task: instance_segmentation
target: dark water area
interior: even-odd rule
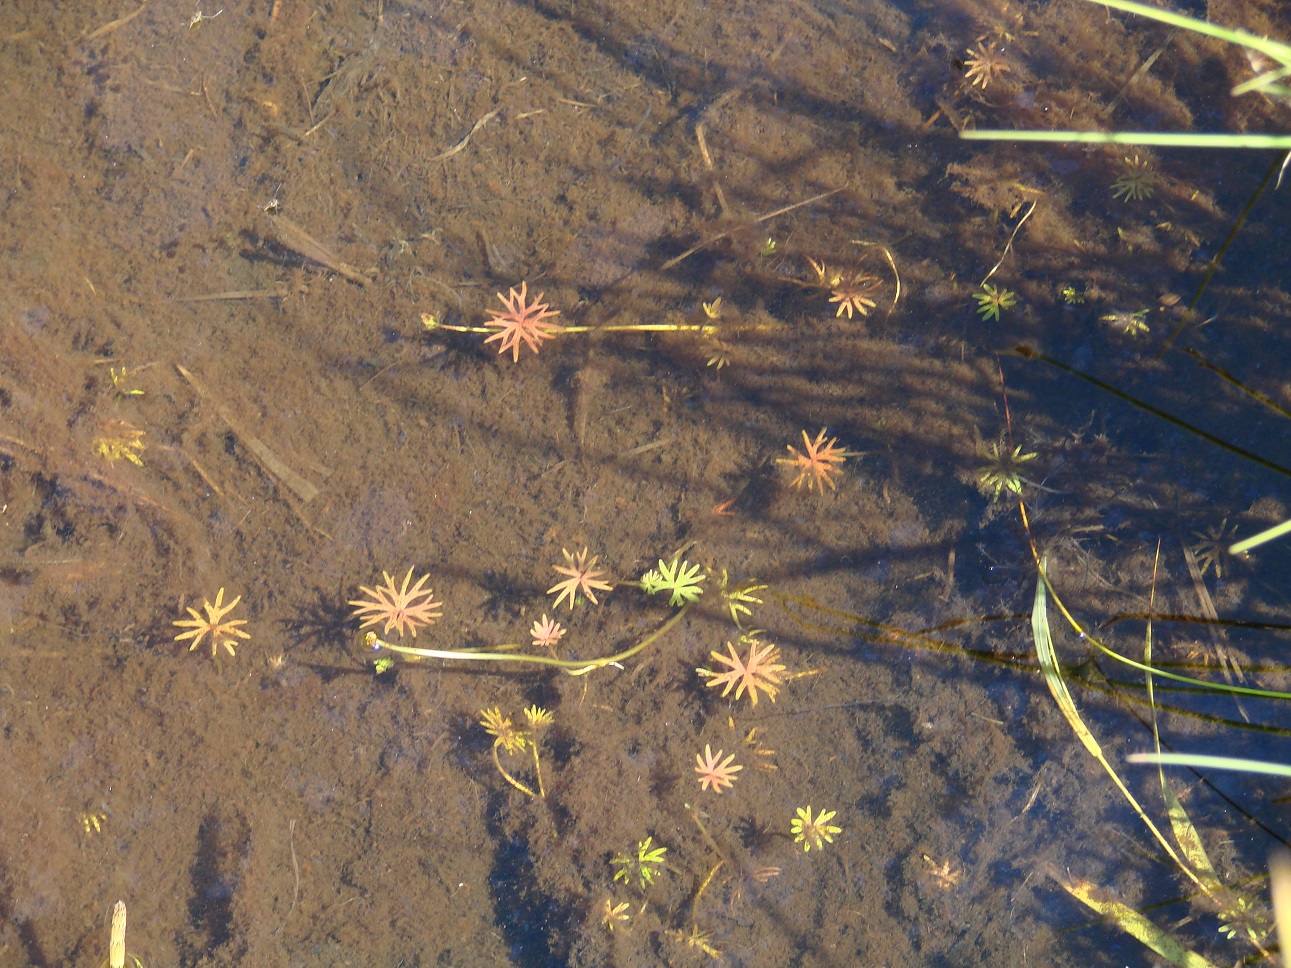
[[[1206,771],[1168,774],[1215,870],[1208,898],[1185,877],[1072,730],[1041,675],[1030,622],[1040,555],[1083,640],[1049,600],[1052,635],[1081,718],[1169,844],[1175,843],[1156,771],[1123,763],[1154,744],[1145,678],[1088,640],[1141,662],[1151,614],[1151,661],[1168,672],[1226,684],[1287,690],[1288,542],[1236,559],[1227,544],[1288,518],[1288,189],[1265,188],[1226,250],[1228,235],[1278,159],[1273,153],[962,142],[961,127],[1281,132],[1288,109],[1261,94],[1230,95],[1253,69],[1240,50],[1076,0],[698,4],[232,0],[221,7],[126,1],[0,6],[0,225],[0,968],[105,964],[112,904],[128,904],[128,952],[154,966],[1149,965],[1166,963],[1072,896],[1080,882],[1147,915],[1216,965],[1269,951],[1266,858],[1288,831],[1283,781]],[[1207,693],[1156,678],[1154,699],[1164,748],[1288,761],[1284,700]],[[556,659],[567,665],[401,655],[365,642],[354,602],[388,603],[425,576],[405,615],[371,628],[393,646]],[[1279,3],[1213,1],[1189,12],[1270,37],[1291,37]],[[652,568],[678,588],[684,562],[704,578],[685,611],[641,587]],[[498,322],[522,287],[558,315],[509,332]],[[562,603],[554,586],[589,566],[596,574]],[[530,629],[551,618],[567,631],[545,648]]]

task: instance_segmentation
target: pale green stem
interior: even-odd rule
[[[722,328],[711,323],[680,324],[654,323],[642,323],[638,324],[576,325],[558,326],[550,335],[580,334],[595,332],[676,332],[699,333],[705,337],[714,335]],[[500,330],[496,327],[454,325],[441,322],[424,313],[421,319],[426,330],[441,329],[462,333],[495,334]],[[740,324],[729,327],[733,329],[765,328],[773,324]]]
[[[643,650],[678,623],[690,606],[684,606],[664,624],[627,650],[611,656],[590,660],[564,660],[549,656],[461,650],[446,650],[426,649],[387,642],[381,639],[373,632],[368,632],[363,639],[370,649],[384,649],[404,655],[449,660],[512,662],[550,666],[562,669],[571,675],[581,675],[596,669],[618,664]],[[500,649],[521,648],[515,645],[506,644],[495,647]]]
[[[539,797],[533,790],[513,777],[502,765],[497,752],[498,742],[495,742],[492,749],[493,760],[497,769],[506,781],[519,790],[534,798]]]

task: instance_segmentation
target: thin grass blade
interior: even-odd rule
[[[1221,769],[1291,778],[1291,765],[1273,762],[1215,755],[1180,753],[1144,753],[1129,754],[1126,758],[1126,762],[1136,764],[1152,764],[1170,766],[1183,766],[1195,768]]]
[[[1117,900],[1103,896],[1097,886],[1076,877],[1064,877],[1051,870],[1049,874],[1069,893],[1101,916],[1111,920],[1124,931],[1173,964],[1182,968],[1216,968],[1212,962],[1197,954],[1149,920],[1139,912]]]

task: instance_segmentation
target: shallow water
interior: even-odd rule
[[[1145,612],[1221,618],[1284,623],[1286,546],[1208,562],[1205,548],[1283,520],[1289,421],[1215,375],[1219,366],[1279,406],[1288,404],[1283,195],[1261,197],[1188,324],[1166,349],[1208,266],[1274,158],[1256,155],[1125,150],[961,143],[954,125],[1278,130],[1282,107],[1226,93],[1250,72],[1240,54],[1181,35],[1126,89],[1167,32],[1084,3],[747,4],[253,3],[201,10],[162,4],[8,4],[0,13],[0,64],[11,108],[0,121],[6,258],[0,264],[0,542],[0,967],[99,963],[114,900],[129,904],[128,949],[152,965],[649,965],[901,965],[1154,964],[1142,948],[1071,899],[1052,875],[1078,876],[1141,908],[1192,893],[1058,712],[1033,659],[1034,539],[1067,606],[1112,648],[1142,657]],[[415,639],[432,650],[519,644],[544,613],[569,626],[556,654],[583,662],[620,652],[662,627],[674,611],[632,583],[676,553],[706,569],[704,597],[643,652],[587,674],[433,659],[375,671],[348,602],[389,575],[427,574],[444,616]],[[1257,876],[1286,826],[1277,783],[1179,773],[1176,786],[1226,884]],[[1190,675],[1286,689],[1277,629],[1157,620],[1153,657]],[[1279,703],[1164,692],[1163,741],[1176,748],[1279,758],[1288,721]],[[1141,678],[1090,651],[1050,608],[1079,708],[1113,760],[1152,744]],[[480,327],[522,281],[582,332],[501,356],[480,334],[424,326]],[[506,783],[479,720],[492,706],[518,722],[530,704],[555,714],[539,742],[545,798]],[[754,628],[787,666],[776,702],[722,695],[695,673]],[[232,657],[176,643],[173,623],[224,588],[251,636]],[[1179,902],[1153,915],[1219,964],[1253,950],[1220,934],[1215,904]],[[562,552],[587,548],[617,587],[596,605],[552,609]],[[824,493],[793,487],[788,452],[823,428],[850,454]],[[872,305],[844,316],[811,266],[876,279]],[[705,747],[735,754],[743,772],[722,795],[699,788],[693,763]],[[1013,493],[981,482],[991,446],[1034,456],[1016,466],[1030,532]],[[648,838],[668,850],[651,883],[616,881],[614,861]],[[834,810],[834,842],[804,853],[789,822],[803,808]],[[1125,769],[1131,791],[1166,825],[1157,776]],[[1018,301],[986,320],[972,297],[986,276]],[[1287,37],[1274,5],[1248,4],[1248,30]],[[740,630],[719,590],[758,583]],[[497,759],[524,786],[539,781],[528,750]],[[1115,184],[1147,166],[1150,194],[1118,199]],[[982,44],[996,64],[983,88],[965,51]],[[1223,449],[1162,412],[1267,461]]]

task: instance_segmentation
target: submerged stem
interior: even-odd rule
[[[382,649],[408,656],[449,660],[465,660],[525,663],[557,667],[570,675],[583,675],[595,669],[618,664],[643,650],[678,623],[688,610],[688,605],[678,610],[668,621],[630,648],[611,656],[590,660],[565,660],[549,656],[461,650],[446,650],[426,649],[387,642],[370,631],[363,637],[366,646],[375,651]],[[520,648],[516,645],[506,644],[494,647],[498,649]]]
[[[513,786],[522,792],[534,798],[540,797],[531,788],[514,778],[502,765],[497,752],[498,742],[495,742],[492,748],[492,756],[496,767],[504,779]],[[536,760],[536,748],[535,750],[535,762]]]

